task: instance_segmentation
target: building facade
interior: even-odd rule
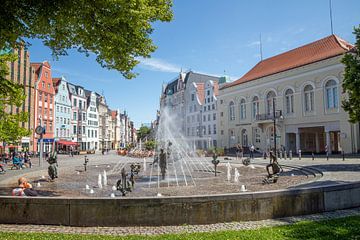
[[[220,89],[219,100],[218,140],[221,147],[233,147],[239,143],[246,147],[253,144],[258,151],[265,151],[273,148],[276,140],[277,149],[284,146],[286,150],[294,152],[322,153],[327,150],[331,153],[342,151],[346,153],[358,152],[360,148],[359,137],[359,125],[348,123],[348,115],[341,106],[341,99],[345,96],[342,89],[344,66],[341,62],[344,53],[348,52],[353,46],[335,35],[327,37],[306,45],[261,61],[240,79],[224,86]]]
[[[55,141],[63,140],[70,141],[72,140],[71,133],[71,119],[72,107],[66,79],[63,77],[59,78],[53,78],[53,83],[55,90]]]
[[[68,87],[72,104],[71,117],[71,129],[72,127],[71,135],[72,141],[78,143],[80,150],[87,150],[87,131],[86,133],[87,127],[87,99],[85,95],[85,91],[83,87],[75,85],[68,83]]]
[[[97,96],[95,92],[91,91],[85,90],[85,94],[87,98],[87,113],[86,111],[87,119],[87,141],[86,150],[95,150],[95,151],[99,149],[99,134],[98,136],[99,128],[99,115],[97,107]]]
[[[55,91],[52,80],[51,72],[51,68],[50,64],[46,61],[45,61],[41,63],[31,63],[31,65],[35,71],[35,94],[34,98],[35,104],[35,108],[34,127],[41,125],[45,128],[45,133],[43,136],[44,147],[43,150],[48,153],[54,150],[54,130],[55,124],[54,120],[55,98]],[[39,137],[34,131],[35,147],[36,151],[40,151],[39,143],[40,141]]]
[[[21,150],[25,150],[34,151],[34,137],[33,130],[34,132],[35,104],[35,72],[30,63],[30,54],[28,50],[22,45],[12,50],[4,50],[1,52],[7,53],[11,52],[17,56],[17,61],[11,62],[8,63],[9,73],[7,79],[18,84],[23,85],[24,94],[26,97],[21,107],[9,106],[6,110],[11,113],[24,112],[28,112],[28,117],[26,122],[21,123],[21,127],[31,131],[32,132],[30,136],[22,137],[20,140],[20,144]],[[5,149],[12,146],[10,146],[5,144]],[[4,144],[1,144],[2,147]]]
[[[219,77],[211,76],[190,71],[188,72],[181,72],[177,78],[164,86],[160,100],[160,113],[165,108],[167,108],[170,114],[176,118],[176,124],[181,131],[180,133],[184,136],[188,137],[189,145],[195,148],[208,148],[217,145],[217,135],[212,133],[216,130],[216,109],[217,111],[216,102],[217,98],[216,97],[218,90]]]

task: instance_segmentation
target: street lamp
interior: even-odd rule
[[[273,129],[274,135],[274,155],[276,158],[277,154],[277,148],[276,150],[277,145],[276,141],[277,137],[276,128],[276,119],[283,119],[282,112],[281,110],[275,110],[275,96],[273,99],[273,127],[274,131]],[[279,113],[277,117],[277,112]]]

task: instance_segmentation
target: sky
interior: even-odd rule
[[[68,56],[61,57],[57,60],[52,58],[50,50],[38,40],[31,40],[30,53],[31,62],[49,61],[52,67],[52,73],[53,77],[65,76],[68,81],[105,95],[108,104],[111,109],[119,109],[122,113],[125,109],[137,128],[143,123],[149,123],[155,119],[163,83],[169,82],[177,77],[181,69],[218,76],[228,75],[232,80],[238,79],[253,67],[260,59],[260,34],[261,34],[263,58],[267,58],[322,38],[331,34],[329,7],[329,0],[190,0],[174,0],[173,10],[174,18],[170,23],[157,22],[153,24],[155,30],[151,36],[157,48],[150,59],[142,59],[140,64],[134,70],[138,75],[135,79],[127,80],[120,75],[117,71],[104,69],[97,63],[94,56],[87,57],[81,53],[71,50]],[[352,27],[360,25],[360,0],[332,0],[333,29],[335,34],[353,44],[355,40]]]

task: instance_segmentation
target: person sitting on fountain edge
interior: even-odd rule
[[[166,161],[167,155],[168,154],[164,153],[164,149],[160,149],[159,160],[159,166],[161,170],[162,178],[163,181],[165,179],[165,175],[167,166],[165,165],[167,165]]]
[[[29,183],[25,177],[20,177],[18,180],[18,187],[14,189],[13,188],[12,195],[15,196],[36,196],[38,195],[37,191],[33,189],[31,184]]]

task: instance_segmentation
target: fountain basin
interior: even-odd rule
[[[49,224],[73,226],[108,226],[169,225],[192,224],[205,224],[223,222],[258,220],[316,213],[360,206],[360,182],[355,183],[332,185],[327,186],[262,192],[227,194],[203,196],[178,197],[109,198],[86,198],[42,197],[26,198],[0,197],[0,223]]]

